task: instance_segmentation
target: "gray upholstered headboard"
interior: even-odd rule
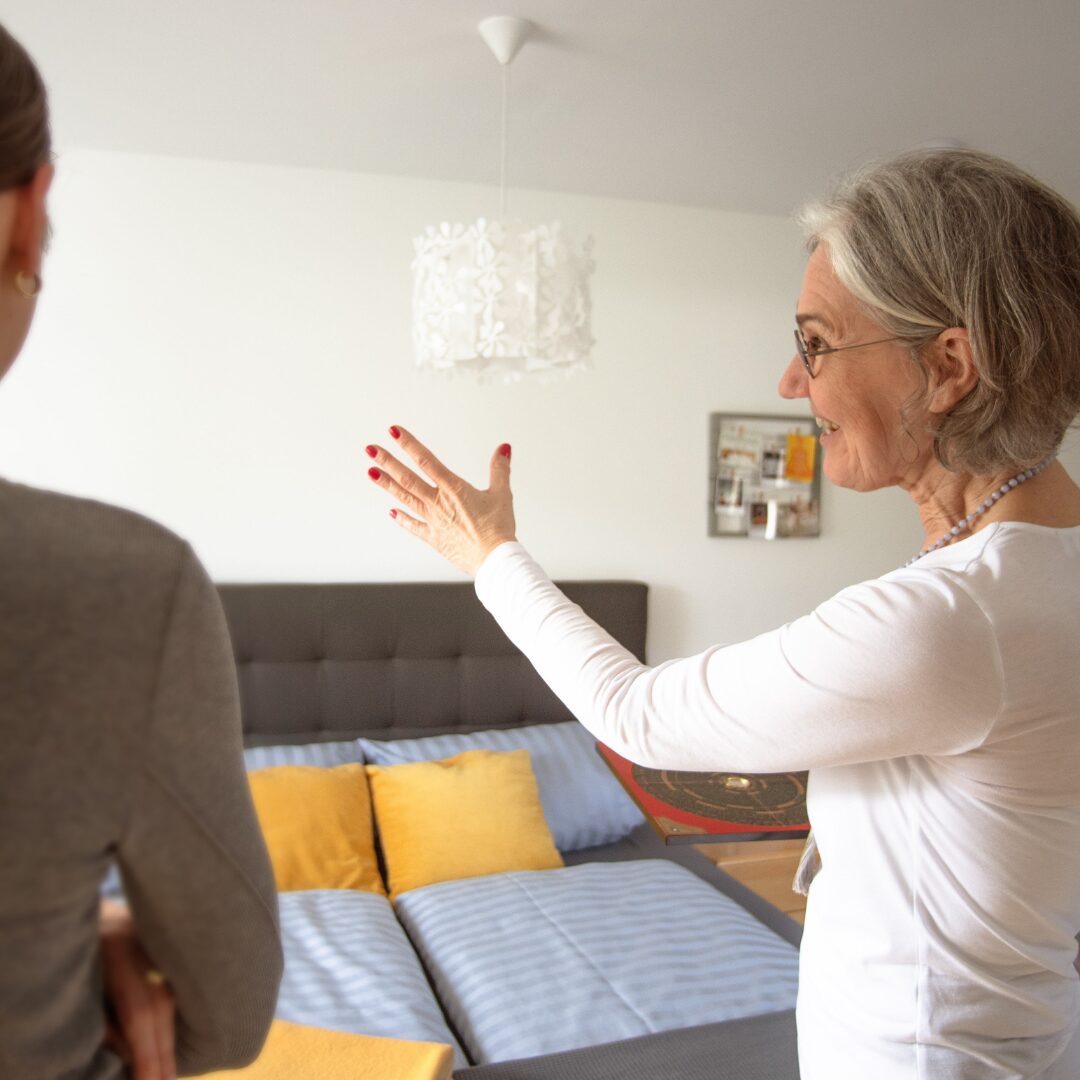
[[[364,736],[389,739],[570,720],[570,715],[477,600],[471,584],[227,584],[219,587],[236,654],[246,745],[324,741]],[[633,582],[570,582],[559,587],[638,657],[644,660],[647,586]]]

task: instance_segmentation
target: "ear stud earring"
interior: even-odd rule
[[[42,279],[37,273],[31,274],[21,270],[15,273],[14,279],[15,287],[22,296],[27,299],[33,299],[39,294],[42,288]]]

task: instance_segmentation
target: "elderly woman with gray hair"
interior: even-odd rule
[[[1074,964],[1080,909],[1080,491],[1054,456],[1080,407],[1080,218],[1066,201],[1020,169],[987,154],[951,150],[914,153],[865,169],[804,214],[810,253],[796,314],[796,352],[779,382],[782,397],[810,400],[831,482],[863,492],[896,485],[911,495],[926,541],[904,566],[845,589],[802,618],[752,640],[651,667],[643,666],[564,597],[516,540],[506,444],[494,453],[488,490],[469,487],[402,427],[389,432],[416,470],[380,446],[370,446],[372,480],[398,501],[395,521],[476,578],[478,596],[592,734],[635,762],[659,768],[769,772],[809,768],[808,806],[821,861],[809,889],[798,1003],[800,1067],[804,1080],[931,1077],[1063,1080],[1080,1076],[1080,986]]]

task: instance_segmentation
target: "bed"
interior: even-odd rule
[[[474,754],[503,765],[527,749],[558,862],[531,869],[461,875],[380,895],[348,889],[307,888],[280,893],[287,963],[278,1016],[299,1023],[406,1039],[451,1042],[458,1080],[523,1080],[728,1077],[797,1078],[793,1002],[800,927],[689,848],[665,847],[610,778],[585,734],[478,602],[469,584],[219,585],[236,655],[247,758],[253,773],[278,767],[365,768],[373,785],[379,868],[388,881],[407,882],[391,833],[399,817],[384,808],[425,802],[380,802],[380,786],[416,767]],[[644,658],[647,587],[635,582],[568,582],[563,591],[640,658]],[[500,804],[492,841],[467,845],[470,854],[499,848],[510,803]]]

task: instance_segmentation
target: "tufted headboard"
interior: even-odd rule
[[[479,602],[470,583],[428,584],[227,584],[219,586],[237,661],[246,745],[337,740],[361,736],[390,739],[561,721],[572,718]],[[569,582],[559,587],[639,658],[644,660],[647,586],[633,582]]]

